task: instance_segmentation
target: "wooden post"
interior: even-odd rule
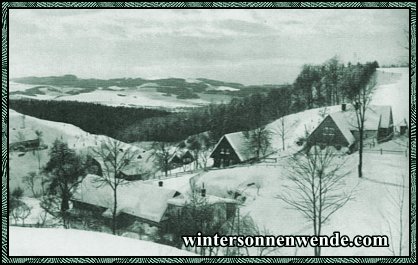
[[[383,152],[382,147],[380,150],[380,153],[382,156]]]

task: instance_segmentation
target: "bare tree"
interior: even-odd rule
[[[39,172],[41,169],[41,161],[42,157],[41,148],[38,148],[35,153],[36,159],[37,157],[38,167]],[[42,140],[43,132],[39,130],[35,130],[35,135],[36,133],[39,143],[39,145],[42,145],[43,141]]]
[[[153,155],[149,157],[151,158],[152,157],[157,164],[160,170],[164,172],[166,178],[168,175],[168,170],[169,172],[171,166],[170,163],[170,158],[177,152],[178,148],[171,148],[169,144],[165,142],[154,142],[152,146],[154,150]]]
[[[17,223],[20,219],[21,221],[23,226],[25,223],[25,219],[29,216],[31,212],[31,208],[25,203],[24,202],[19,200],[17,203],[16,207],[11,211],[11,215],[15,221],[15,225],[17,225]]]
[[[255,129],[251,131],[248,131],[244,132],[244,136],[248,139],[248,144],[247,148],[249,152],[253,153],[256,159],[259,160],[261,157],[266,155],[268,150],[269,150],[271,142],[271,132],[264,126]]]
[[[99,160],[100,160],[102,168],[102,176],[97,176],[96,180],[100,187],[104,185],[108,186],[112,189],[113,193],[112,225],[112,230],[113,234],[116,234],[117,228],[117,212],[118,206],[117,199],[118,189],[121,185],[125,185],[129,183],[129,182],[122,178],[120,178],[120,174],[123,170],[127,168],[133,160],[138,154],[138,152],[133,150],[132,147],[126,147],[122,142],[112,139],[108,139],[103,142],[100,146],[92,149],[93,156]]]
[[[26,126],[25,119],[26,121],[26,115],[23,114],[21,117],[22,125],[23,130]]]
[[[360,69],[358,74],[353,79],[354,84],[348,92],[348,96],[351,101],[355,111],[356,120],[356,124],[355,126],[359,134],[358,145],[359,154],[358,175],[360,179],[362,177],[363,155],[364,130],[364,126],[366,119],[366,113],[368,109],[376,84],[376,77],[375,70],[378,66],[377,61],[372,63],[368,63],[365,65],[365,69]]]
[[[288,128],[285,120],[286,118],[286,116],[282,116],[284,117],[281,117],[279,125],[277,132],[282,141],[282,147],[284,152],[285,148],[285,142],[288,137],[288,136],[290,129],[291,128]]]
[[[23,177],[23,182],[32,193],[32,194],[34,197],[38,197],[39,195],[36,190],[36,183],[39,176],[35,172],[31,171],[33,172],[29,172],[26,176]]]
[[[406,185],[405,176],[406,175],[402,174],[402,180],[401,185],[397,186],[395,192],[387,190],[387,193],[389,197],[390,203],[394,208],[397,212],[391,212],[387,214],[380,213],[386,222],[389,230],[389,234],[390,240],[393,244],[390,244],[390,250],[394,256],[401,256],[404,248],[403,239],[404,241],[404,229],[406,226],[404,217],[405,195],[408,188]],[[399,240],[397,246],[395,243],[395,233]],[[393,224],[397,224],[394,229]]]
[[[317,236],[321,235],[323,226],[335,212],[342,208],[353,196],[354,189],[347,191],[345,187],[344,177],[350,172],[343,172],[345,160],[334,155],[329,147],[322,150],[315,145],[309,152],[298,154],[290,158],[289,165],[289,175],[290,185],[284,186],[284,192],[276,197],[283,201],[299,212],[312,224],[313,230],[313,234]],[[315,256],[321,256],[321,251],[320,247],[315,247],[314,252]]]

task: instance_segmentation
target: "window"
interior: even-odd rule
[[[333,137],[335,134],[335,129],[331,127],[325,127],[323,133],[324,136],[327,137]]]
[[[229,148],[227,148],[225,154],[228,155],[230,154],[230,152]]]
[[[225,152],[224,148],[222,148],[220,154],[224,154]]]

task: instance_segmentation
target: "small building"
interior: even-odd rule
[[[172,166],[174,168],[178,167],[192,163],[195,159],[193,155],[190,151],[191,150],[184,149],[186,150],[180,150],[174,153],[172,157],[169,160],[169,162]]]
[[[10,141],[9,146],[10,150],[15,151],[24,151],[36,149],[40,148],[40,140],[38,136],[36,134],[34,130],[30,129],[13,129],[11,133],[14,136],[12,140]]]
[[[117,191],[117,216],[119,225],[127,227],[136,221],[153,226],[160,227],[167,219],[166,213],[168,206],[168,200],[176,197],[181,194],[177,191],[144,183],[143,181],[133,181],[126,185],[120,185]],[[98,176],[89,173],[78,187],[71,200],[73,204],[73,209],[77,211],[86,211],[90,213],[95,213],[97,217],[102,217],[111,221],[113,208],[113,191],[109,185],[98,182]]]
[[[211,159],[212,157],[214,161],[213,167],[225,167],[245,162],[250,161],[256,158],[256,154],[250,150],[248,137],[242,132],[236,132],[223,135],[216,145],[210,155]]]
[[[408,124],[405,118],[401,123],[400,122],[399,129],[400,135],[405,135],[407,133],[408,129]]]
[[[142,180],[148,176],[145,175],[147,175],[142,169],[143,165],[141,161],[137,160],[141,158],[135,158],[131,161],[127,162],[127,166],[126,164],[118,173],[117,177],[123,179],[131,181],[136,180]],[[104,165],[101,157],[92,157],[92,163],[94,167],[91,167],[91,171],[90,173],[101,176],[103,175],[103,170],[106,166]]]
[[[339,149],[342,147],[347,147],[351,152],[358,148],[357,144],[359,139],[359,134],[358,130],[356,114],[353,109],[348,109],[342,104],[342,110],[338,112],[332,113],[327,116],[308,137],[307,142],[308,146],[316,145],[325,146],[333,146]],[[373,105],[368,107],[366,114],[364,125],[364,142],[380,142],[389,140],[393,137],[394,131],[392,111],[391,106],[377,106]]]

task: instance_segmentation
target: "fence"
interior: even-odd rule
[[[383,155],[386,154],[390,154],[405,155],[405,157],[408,157],[408,149],[404,150],[388,150],[384,149],[380,148],[382,149],[363,149],[363,152],[366,153],[375,153]]]

